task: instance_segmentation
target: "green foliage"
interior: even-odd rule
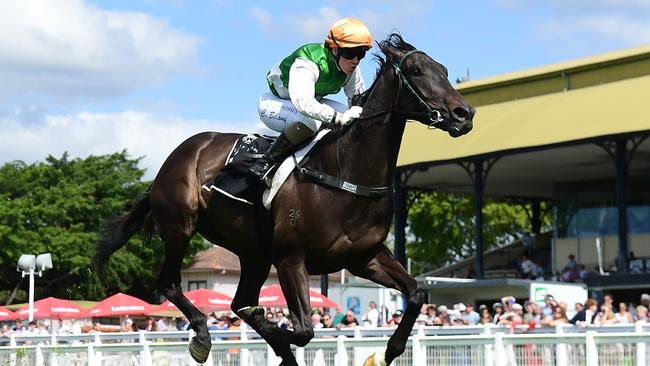
[[[140,181],[144,171],[137,166],[140,159],[130,159],[126,151],[113,154],[88,157],[84,159],[69,159],[67,153],[59,159],[48,155],[46,161],[28,165],[20,161],[8,163],[0,168],[0,252],[0,281],[3,285],[0,294],[0,302],[5,302],[20,279],[20,274],[16,270],[16,263],[20,254],[27,253],[37,254],[48,252],[52,254],[54,269],[45,271],[42,278],[36,278],[36,298],[51,296],[66,298],[95,300],[115,291],[135,293],[145,299],[153,300],[155,277],[163,256],[163,245],[157,238],[145,246],[140,238],[135,237],[111,259],[106,280],[98,278],[91,264],[93,251],[106,220],[126,213],[129,208],[129,203],[145,191],[149,184]],[[199,238],[192,243],[187,257],[203,247],[203,241]],[[25,301],[25,291],[19,291],[13,302]],[[24,281],[20,288],[26,288],[28,282]]]
[[[413,267],[414,273],[423,273],[470,256],[474,255],[475,219],[475,212],[473,199],[466,195],[442,193],[435,192],[431,193],[409,192],[409,201],[407,243],[407,254],[413,261]],[[530,231],[531,226],[527,210],[521,203],[513,201],[497,201],[487,199],[484,204],[483,212],[484,230],[484,246],[486,250],[492,247],[504,245]]]

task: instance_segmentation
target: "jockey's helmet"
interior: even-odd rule
[[[368,49],[372,47],[372,37],[369,30],[365,24],[359,20],[351,17],[347,17],[333,23],[326,37],[325,42],[330,48],[350,48],[363,47]]]

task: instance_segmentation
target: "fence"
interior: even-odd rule
[[[432,366],[483,365],[487,366],[518,365],[536,366],[609,365],[650,366],[650,326],[640,323],[634,326],[616,326],[587,328],[563,327],[538,330],[531,333],[499,327],[420,327],[415,330],[409,339],[406,350],[393,364],[397,366]],[[188,352],[187,341],[192,334],[186,332],[141,332],[137,333],[104,333],[58,336],[13,336],[8,345],[0,346],[0,365],[5,366],[70,366],[106,366],[195,365]],[[372,352],[383,352],[392,329],[357,329],[344,331],[317,330],[317,336],[306,347],[294,349],[299,364],[306,366],[359,366]],[[206,366],[263,366],[278,365],[280,361],[264,341],[247,331],[212,332],[213,346]],[[240,340],[228,340],[232,337],[240,337]]]

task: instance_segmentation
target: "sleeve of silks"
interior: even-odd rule
[[[315,97],[315,85],[319,75],[319,71],[317,65],[311,61],[303,58],[297,58],[291,66],[289,76],[289,84],[288,88],[291,101],[295,106],[299,112],[308,117],[325,122],[331,121],[335,114],[335,110],[331,107],[325,104],[320,103]]]
[[[350,108],[352,99],[355,95],[363,93],[365,91],[365,87],[363,79],[361,73],[360,67],[356,67],[348,80],[344,86],[344,91],[348,99],[348,105]]]

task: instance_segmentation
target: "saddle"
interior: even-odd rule
[[[270,209],[272,200],[290,174],[322,137],[329,133],[331,129],[321,129],[309,142],[271,169],[269,173],[272,178],[271,188],[265,189],[260,198],[260,187],[266,187],[248,171],[256,160],[262,157],[264,152],[273,144],[274,138],[257,134],[246,134],[235,141],[227,157],[225,166],[213,180],[203,185],[202,189],[209,191],[213,190],[231,199],[251,205],[261,200],[266,209]]]

